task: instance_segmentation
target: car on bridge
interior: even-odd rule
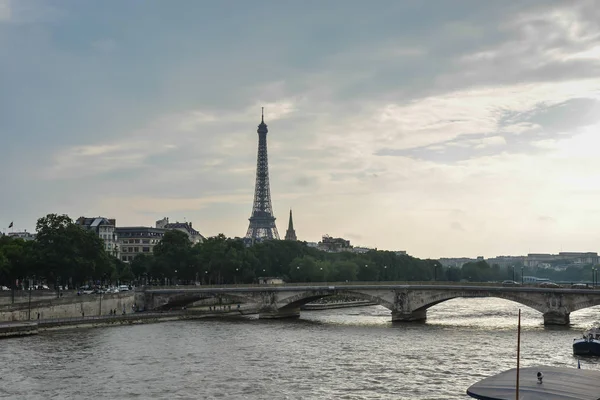
[[[521,286],[520,283],[517,282],[513,280],[506,280],[502,282],[502,285],[506,287],[507,286]]]
[[[576,283],[571,285],[571,288],[576,289],[593,289],[593,286],[583,283]]]
[[[553,282],[543,282],[541,283],[540,283],[539,287],[544,288],[561,288],[561,286]]]

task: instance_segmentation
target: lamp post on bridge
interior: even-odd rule
[[[30,277],[28,284],[29,297],[28,306],[28,320],[30,320],[31,314],[31,298],[33,287],[32,279]]]
[[[521,284],[523,285],[524,281],[524,266],[521,266],[521,280],[522,280]]]
[[[515,281],[515,267],[513,264],[512,269],[512,280]]]

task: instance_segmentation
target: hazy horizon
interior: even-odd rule
[[[281,2],[277,1],[163,2],[0,0],[0,132],[2,155],[0,232],[13,221],[15,230],[34,231],[36,219],[49,213],[116,218],[118,226],[153,226],[156,220],[189,221],[204,235],[245,236],[254,194],[258,126],[263,105],[267,122],[271,195],[279,234],[284,237],[291,207],[298,240],[319,241],[323,234],[349,239],[353,245],[405,251],[420,258],[495,256],[599,250],[600,212],[595,208],[600,196],[600,36],[600,0],[567,2],[538,0],[493,2],[462,0],[446,3],[430,1],[331,1]]]

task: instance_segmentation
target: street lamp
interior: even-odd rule
[[[387,266],[384,266],[384,275],[383,280],[386,281],[387,281]]]
[[[512,280],[515,281],[515,267],[513,264],[512,269]]]
[[[521,266],[521,279],[522,277],[521,281],[522,280],[521,284],[525,283],[524,282],[524,266]]]
[[[31,302],[32,286],[32,280],[30,277],[29,281],[28,290],[29,288],[29,293],[28,310],[28,320],[30,320],[31,314]]]

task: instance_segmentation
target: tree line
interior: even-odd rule
[[[119,282],[123,283],[170,284],[177,282],[183,284],[214,284],[257,283],[261,277],[278,277],[287,282],[414,280],[421,281],[432,280],[437,273],[442,278],[442,269],[437,261],[420,259],[387,251],[370,251],[364,254],[346,253],[328,253],[308,246],[305,242],[287,241],[265,241],[248,247],[242,239],[228,238],[221,234],[194,245],[190,243],[186,234],[177,230],[167,231],[162,239],[154,248],[152,254],[140,254],[130,263],[126,263],[112,256],[105,251],[103,242],[96,233],[83,228],[66,215],[50,214],[39,219],[36,224],[37,237],[32,241],[0,235],[0,285],[9,287],[28,288],[30,279],[33,283],[43,282],[53,287],[62,286],[77,287],[83,284],[93,283],[107,284]]]
[[[331,253],[322,251],[297,241],[266,241],[249,246],[241,239],[228,238],[221,234],[194,245],[190,243],[186,234],[177,230],[167,231],[162,239],[154,248],[152,254],[140,254],[130,263],[125,263],[105,252],[103,241],[96,234],[77,225],[66,215],[50,214],[39,219],[36,225],[37,235],[35,240],[29,241],[0,235],[0,286],[27,288],[29,280],[46,283],[50,286],[64,286],[77,287],[85,283],[106,284],[116,283],[153,284],[245,284],[258,283],[261,277],[277,277],[289,282],[402,281],[460,281],[483,282],[513,279],[512,267],[504,268],[482,261],[467,263],[459,268],[443,267],[437,260],[417,258],[389,251],[372,250],[362,254],[349,252]],[[523,273],[565,281],[591,280],[591,266],[568,268],[564,271],[525,269]],[[515,266],[514,278],[520,280],[521,266]]]

